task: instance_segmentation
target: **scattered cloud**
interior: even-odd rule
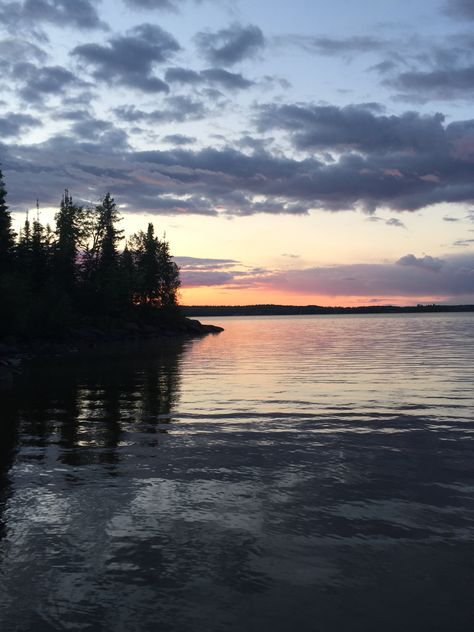
[[[179,266],[181,270],[190,270],[194,271],[211,270],[232,268],[241,262],[233,259],[200,258],[187,256],[177,256],[173,258]]]
[[[88,29],[106,28],[105,24],[100,20],[93,0],[24,0],[11,2],[5,1],[0,4],[0,23],[13,32],[30,27],[35,27],[39,24],[45,23],[64,27]]]
[[[162,138],[163,142],[165,142],[177,146],[181,146],[193,144],[197,141],[196,137],[192,137],[181,134],[170,134],[172,135],[167,135]]]
[[[232,91],[246,89],[255,85],[255,82],[249,80],[239,73],[233,73],[221,68],[211,68],[203,70],[199,72],[189,69],[178,67],[168,68],[165,74],[165,80],[169,83],[174,83],[193,86],[206,83],[215,86]]]
[[[445,262],[441,259],[437,258],[427,255],[417,258],[414,254],[409,254],[400,258],[396,263],[400,265],[413,267],[422,268],[434,271],[439,271],[443,266]]]
[[[342,108],[330,105],[325,106],[306,104],[268,104],[260,106],[257,112],[257,125],[261,132],[278,129],[288,132],[296,149],[322,149],[351,148],[363,151],[383,151],[388,152],[404,150],[420,151],[427,147],[434,149],[445,142],[443,125],[444,115],[438,114],[424,116],[414,112],[407,112],[398,116],[386,116],[378,113],[381,108],[377,103],[350,105]]]
[[[20,38],[10,37],[0,41],[0,68],[3,70],[8,69],[13,65],[20,62],[27,62],[31,61],[44,63],[47,59],[47,55],[45,51],[37,45]]]
[[[200,73],[193,70],[180,67],[176,67],[172,68],[167,68],[165,75],[165,80],[170,83],[178,83],[186,85],[189,84],[197,84],[201,83],[205,80]]]
[[[17,137],[24,131],[26,131],[34,127],[40,127],[42,124],[39,119],[27,114],[13,113],[11,112],[0,116],[0,137],[8,138],[9,137]]]
[[[455,241],[453,244],[453,246],[458,247],[467,247],[474,243],[474,239],[462,239]]]
[[[417,298],[422,296],[437,297],[441,300],[472,300],[474,293],[474,254],[451,256],[442,261],[438,259],[426,256],[418,258],[413,255],[407,255],[394,263],[372,264],[351,264],[283,270],[244,270],[230,267],[222,270],[212,264],[212,259],[203,269],[194,271],[188,277],[186,271],[182,269],[183,287],[191,287],[220,285],[230,290],[253,289],[283,293],[306,295],[310,301],[312,296],[338,296],[386,298],[404,296]]]
[[[233,73],[220,68],[212,68],[200,72],[200,74],[204,79],[213,84],[218,85],[222,88],[230,90],[240,90],[249,88],[255,85],[254,82],[244,78],[242,74],[238,73]]]
[[[168,92],[169,88],[166,83],[154,74],[154,65],[166,62],[179,50],[180,46],[174,37],[159,26],[145,23],[135,27],[123,35],[118,35],[111,37],[106,45],[95,43],[83,44],[74,48],[71,54],[82,63],[92,68],[92,74],[96,80],[102,80],[108,83],[117,83],[151,93]]]
[[[428,70],[415,70],[401,73],[394,78],[385,80],[385,84],[395,88],[400,92],[400,97],[406,100],[412,100],[416,102],[425,102],[429,99],[435,98],[439,100],[452,100],[462,98],[471,99],[474,95],[474,63],[462,67],[436,68]]]
[[[165,108],[149,111],[144,111],[132,106],[120,106],[114,109],[114,112],[119,119],[131,123],[145,121],[149,123],[163,123],[182,122],[190,120],[198,120],[204,118],[207,112],[207,108],[202,101],[198,101],[185,96],[179,95],[180,96],[168,97],[165,101]]]
[[[333,56],[339,55],[346,56],[351,56],[355,54],[371,53],[386,50],[390,43],[372,36],[354,36],[343,38],[336,38],[324,36],[309,36],[298,34],[296,35],[290,35],[280,36],[275,39],[276,44],[285,46],[290,45],[299,47],[308,52],[320,55]]]
[[[133,9],[146,10],[162,10],[174,12],[178,11],[179,0],[124,0],[125,4]]]
[[[198,213],[243,216],[257,213],[303,215],[312,209],[324,211],[360,209],[373,214],[377,208],[414,211],[441,202],[474,202],[474,183],[472,179],[474,156],[474,121],[459,121],[445,125],[440,114],[427,117],[416,115],[387,117],[364,111],[330,108],[329,114],[342,120],[341,129],[331,125],[329,117],[310,107],[297,106],[297,117],[276,117],[277,125],[286,126],[297,147],[301,144],[294,134],[306,134],[322,153],[297,159],[256,142],[250,153],[228,145],[229,139],[222,138],[222,148],[208,147],[196,150],[177,145],[171,150],[134,151],[130,149],[124,132],[99,120],[95,122],[76,111],[68,115],[77,120],[69,135],[57,135],[40,144],[0,146],[5,173],[10,168],[9,180],[19,196],[36,199],[36,186],[45,187],[47,174],[59,169],[50,184],[61,181],[59,190],[71,184],[69,173],[74,173],[83,194],[105,186],[125,197],[125,203],[138,206],[138,210],[160,213]],[[165,97],[163,108],[147,111],[132,106],[115,108],[118,120],[130,123],[165,123],[195,120],[202,115],[202,104],[187,97]],[[111,134],[117,137],[117,150],[123,152],[115,169],[110,168]],[[273,124],[273,106],[265,106],[262,112],[272,114],[266,121],[266,128]],[[34,175],[37,169],[43,171],[43,180],[39,184]],[[392,218],[387,224],[400,227],[400,219]],[[380,136],[385,136],[388,148],[380,144]],[[170,205],[162,196],[169,196],[174,202]],[[322,125],[323,120],[329,120],[327,128]]]
[[[195,38],[199,51],[207,61],[216,66],[231,66],[246,59],[253,57],[263,49],[265,45],[265,39],[261,29],[257,26],[252,25],[242,26],[236,22],[227,28],[222,29],[216,32],[201,32],[197,34]]]
[[[384,223],[389,226],[406,229],[406,227],[404,223],[400,220],[396,218],[390,218]]]
[[[37,66],[31,63],[23,62],[15,65],[12,70],[12,75],[18,78],[19,94],[27,103],[42,102],[45,97],[50,96],[57,96],[63,94],[67,89],[84,87],[88,84],[78,78],[73,73],[61,66]]]

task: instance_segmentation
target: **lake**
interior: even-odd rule
[[[30,363],[12,391],[1,395],[0,452],[0,631],[7,632],[74,630],[97,632],[213,631],[382,632],[468,632],[474,622],[474,313],[230,318],[202,319],[225,327],[222,334],[201,339],[92,350],[69,358]]]

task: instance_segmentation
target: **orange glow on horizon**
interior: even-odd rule
[[[185,305],[205,306],[222,305],[243,305],[266,304],[293,305],[317,305],[327,307],[337,306],[346,307],[388,305],[411,306],[409,305],[440,303],[447,302],[447,297],[439,296],[422,296],[418,297],[408,296],[366,296],[326,295],[311,295],[277,291],[270,289],[229,289],[219,286],[213,287],[203,287],[181,288],[180,295],[180,304]]]

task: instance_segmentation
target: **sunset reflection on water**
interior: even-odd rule
[[[212,319],[225,327],[224,333],[198,340],[123,349],[101,349],[76,357],[31,366],[4,400],[0,438],[0,630],[23,630],[268,630],[401,630],[466,632],[474,614],[471,603],[474,521],[472,456],[473,418],[474,317],[470,314]]]

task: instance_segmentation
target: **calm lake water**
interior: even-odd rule
[[[183,343],[138,345],[128,350],[106,350],[29,367],[13,392],[0,397],[0,630],[4,632],[87,631],[94,632],[233,631],[360,632],[466,632],[474,626],[474,314],[204,319],[225,326],[225,333]]]

